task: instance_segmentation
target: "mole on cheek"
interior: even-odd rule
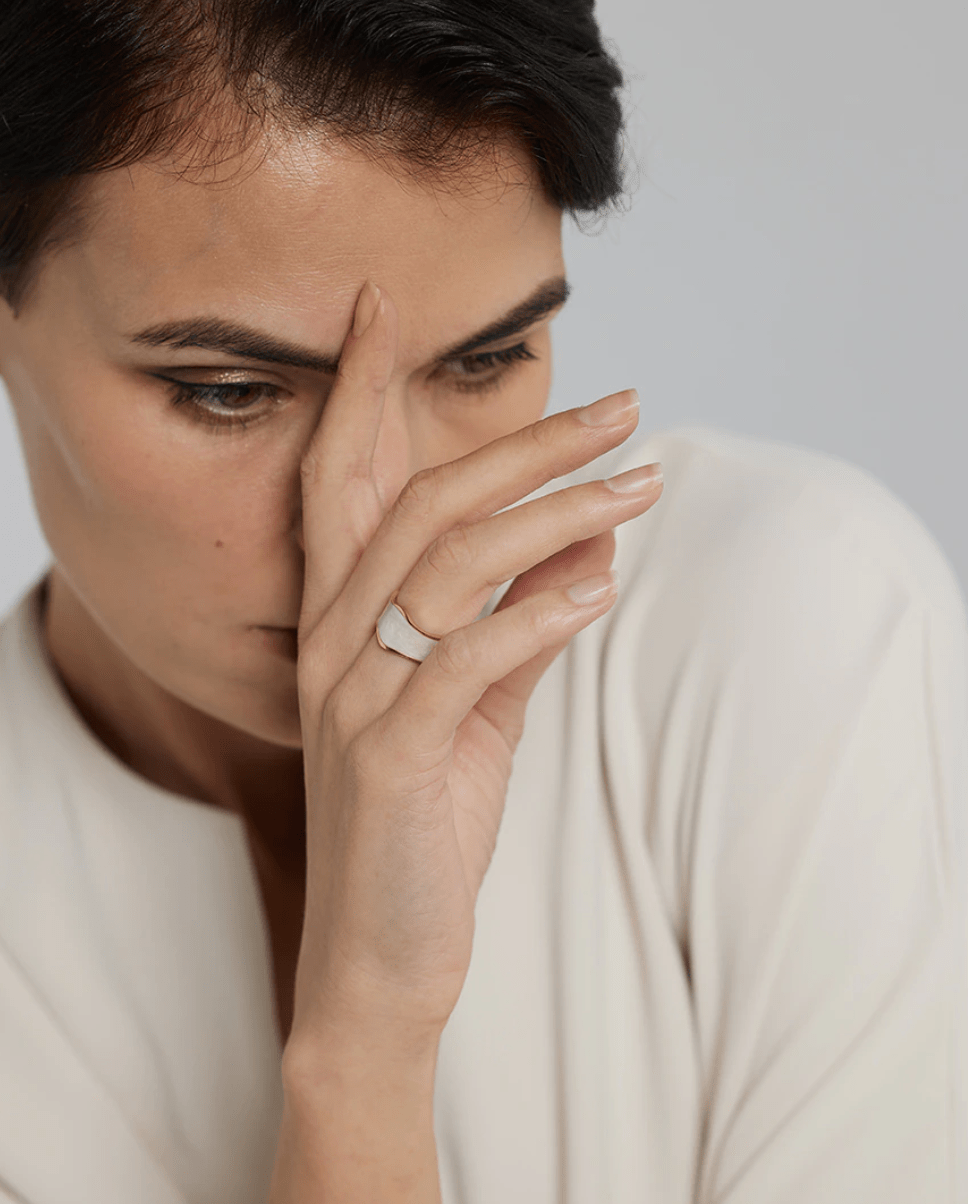
[[[215,545],[218,549],[219,548],[223,547],[223,541],[219,540],[217,540]]]

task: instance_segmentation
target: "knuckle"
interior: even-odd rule
[[[374,740],[369,729],[363,729],[348,739],[344,753],[346,768],[351,778],[361,784],[369,781],[380,773],[380,755],[381,750],[379,742]]]
[[[313,449],[309,449],[304,454],[300,462],[300,475],[301,483],[305,486],[312,486],[317,480],[319,469],[318,457]]]
[[[522,607],[522,620],[527,631],[543,644],[553,630],[555,625],[554,621],[556,613],[536,599]]]
[[[333,385],[333,392],[352,390],[358,379],[358,374],[354,366],[352,356],[343,355],[340,359]]]
[[[464,681],[477,677],[477,666],[471,641],[463,628],[450,633],[440,641],[435,650],[436,667],[442,676],[449,679]]]
[[[341,357],[333,388],[343,393],[359,393],[370,390],[381,391],[385,386],[381,365],[359,356],[352,355]]]
[[[531,438],[540,450],[544,452],[558,448],[560,441],[560,432],[556,432],[556,424],[548,421],[540,421],[527,428]]]
[[[474,561],[473,541],[466,525],[457,525],[435,539],[427,548],[424,559],[428,567],[440,574],[447,575],[464,572]]]
[[[346,749],[353,745],[359,734],[359,725],[356,705],[351,697],[350,692],[344,685],[338,685],[330,693],[323,707],[322,714],[324,729],[337,746]]]
[[[398,516],[413,523],[422,525],[429,521],[440,498],[440,475],[435,467],[419,471],[411,477],[397,498],[394,509]]]
[[[346,771],[359,788],[369,791],[374,790],[385,797],[388,790],[394,795],[408,774],[412,751],[395,739],[389,724],[378,719],[364,726],[348,743],[344,756],[344,763]]]

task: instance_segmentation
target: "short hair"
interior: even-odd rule
[[[458,166],[473,147],[505,139],[527,148],[547,197],[567,213],[601,215],[621,199],[625,187],[621,68],[603,43],[591,0],[4,0],[0,20],[0,294],[15,308],[21,303],[36,261],[66,235],[80,179],[175,150],[228,98],[234,119],[281,122],[295,129],[322,126],[365,150],[398,155],[418,170],[437,172]]]

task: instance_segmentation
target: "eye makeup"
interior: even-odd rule
[[[434,373],[435,377],[447,380],[449,386],[464,392],[485,392],[495,387],[499,387],[510,368],[519,363],[532,361],[538,358],[524,342],[510,348],[492,352],[480,352],[466,355],[450,361],[444,361]]]
[[[258,408],[256,404],[261,401],[278,402],[281,387],[258,381],[245,381],[229,384],[197,384],[161,377],[172,387],[170,403],[173,408],[182,409],[191,420],[221,432],[230,432],[235,429],[243,430],[268,416],[272,408]],[[237,403],[248,401],[248,406],[232,405],[233,401]]]
[[[188,418],[220,433],[244,430],[270,416],[285,390],[280,386],[257,380],[240,380],[229,383],[197,383],[184,381],[161,373],[151,373],[154,377],[166,383],[170,390],[170,403],[173,408],[182,410]],[[485,394],[499,390],[513,371],[521,364],[539,358],[524,342],[512,347],[496,351],[478,352],[443,361],[433,370],[428,379],[446,390],[463,394]]]

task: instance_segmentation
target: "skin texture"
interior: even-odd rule
[[[128,335],[156,323],[201,316],[245,323],[324,355],[339,356],[364,282],[373,278],[394,299],[400,332],[373,465],[382,496],[391,503],[415,471],[457,458],[542,416],[551,380],[550,315],[493,351],[525,342],[536,359],[511,366],[483,394],[461,391],[467,373],[438,362],[441,353],[508,312],[542,284],[563,275],[560,213],[542,197],[526,159],[508,147],[466,171],[459,182],[415,180],[401,163],[370,157],[316,134],[294,137],[276,132],[270,141],[215,168],[179,174],[177,162],[143,163],[93,179],[87,191],[88,223],[81,239],[46,259],[19,315],[0,303],[0,369],[12,400],[40,521],[55,558],[45,614],[45,634],[52,659],[81,715],[106,746],[134,771],[165,789],[245,817],[273,944],[280,1026],[287,1033],[303,906],[305,802],[296,666],[285,636],[267,640],[256,626],[296,627],[303,590],[300,463],[323,411],[333,376],[191,348],[165,349],[133,344]],[[151,376],[159,371],[198,383],[265,382],[278,388],[278,403],[254,400],[248,429],[214,429],[170,404],[174,387]]]

